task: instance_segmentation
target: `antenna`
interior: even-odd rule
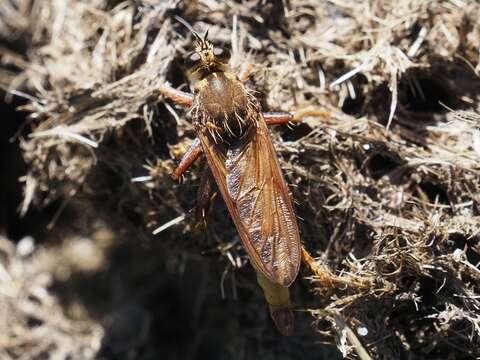
[[[202,38],[200,36],[187,21],[179,16],[175,15],[174,18],[180,23],[186,27],[194,36],[197,41],[202,42]],[[208,34],[208,29],[206,33],[205,36],[206,35]],[[204,41],[206,38],[204,35]]]

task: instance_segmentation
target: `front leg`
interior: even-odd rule
[[[162,95],[169,98],[177,104],[182,105],[188,107],[192,106],[194,95],[190,93],[185,92],[176,89],[167,84],[164,84],[160,86],[159,90]]]
[[[179,164],[171,174],[171,178],[174,180],[178,180],[183,173],[198,159],[202,152],[202,147],[200,141],[197,136],[185,153],[182,158]]]
[[[243,83],[247,82],[247,81],[249,77],[253,71],[253,65],[250,63],[244,63],[241,68],[239,73],[238,76],[239,81]]]

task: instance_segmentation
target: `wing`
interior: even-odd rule
[[[287,186],[283,177],[277,156],[270,138],[263,116],[259,112],[256,126],[252,126],[247,134],[235,143],[227,147],[222,144],[216,144],[207,132],[199,132],[199,137],[210,168],[229,210],[247,252],[254,267],[272,281],[283,286],[289,286],[295,279],[298,273],[301,258],[299,233],[295,215]]]

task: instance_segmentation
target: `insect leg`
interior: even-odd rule
[[[273,125],[282,125],[290,123],[294,121],[294,117],[293,113],[285,112],[264,112],[263,114],[266,124],[270,126]]]
[[[306,249],[302,245],[302,260],[305,265],[309,268],[316,278],[322,285],[323,289],[326,290],[333,288],[337,284],[343,286],[359,288],[366,289],[371,288],[371,283],[367,280],[359,278],[354,278],[344,279],[335,275],[325,266],[315,261]]]
[[[174,180],[178,180],[180,177],[197,158],[201,155],[202,151],[202,147],[199,139],[195,137],[195,139],[186,152],[183,156],[179,164],[171,174],[171,178]]]
[[[304,117],[309,116],[317,116],[326,117],[330,114],[326,111],[321,110],[314,108],[306,108],[296,112],[267,112],[263,113],[263,115],[267,125],[282,125],[301,121]]]
[[[206,166],[201,178],[200,185],[197,194],[197,201],[195,214],[197,222],[204,221],[210,206],[211,200],[215,192],[215,180],[211,171],[209,167]]]
[[[180,105],[186,106],[188,107],[192,105],[194,95],[192,94],[178,90],[174,88],[167,84],[162,84],[159,89],[160,93],[166,97],[170,98],[171,100]]]
[[[238,75],[238,78],[240,82],[244,83],[247,81],[253,70],[253,65],[250,63],[249,63],[242,65],[242,67]]]
[[[307,250],[302,246],[302,259],[304,263],[312,272],[319,279],[323,286],[330,289],[334,287],[332,279],[333,276],[330,272],[320,268],[315,262],[314,260]]]

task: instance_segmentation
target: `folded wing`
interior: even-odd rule
[[[272,281],[284,286],[289,286],[296,278],[300,264],[300,243],[298,226],[287,186],[283,177],[276,153],[273,147],[263,116],[259,112],[256,126],[252,126],[246,135],[241,139],[226,147],[222,144],[216,144],[207,132],[199,134],[207,160],[238,231],[252,263],[256,269],[260,271]]]

